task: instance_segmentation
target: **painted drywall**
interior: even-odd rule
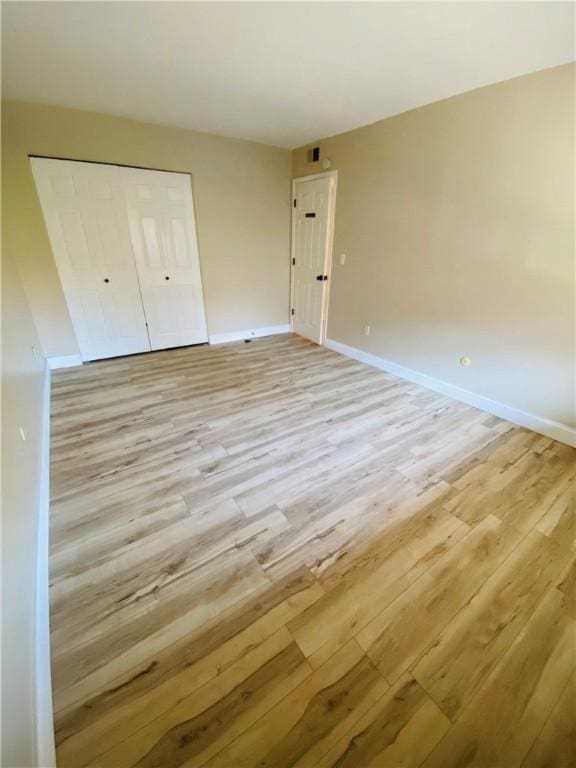
[[[250,142],[132,121],[83,111],[5,101],[2,114],[2,159],[7,191],[5,202],[5,237],[20,272],[45,353],[49,357],[76,354],[78,350],[37,197],[27,155],[33,154],[128,165],[191,173],[209,334],[229,333],[245,329],[280,325],[288,323],[290,208],[290,153],[286,150]]]
[[[36,622],[36,574],[40,492],[42,433],[44,406],[45,363],[31,313],[16,269],[4,240],[2,246],[2,404],[2,624],[2,766],[37,766],[35,711],[36,707],[35,662]],[[24,430],[25,440],[20,436],[20,428]]]
[[[321,163],[307,163],[306,149],[316,144],[339,172],[328,332],[330,338],[524,411],[574,426],[574,65],[567,65],[486,87],[294,150],[293,176],[319,172]],[[469,368],[458,364],[462,355],[472,358]],[[342,253],[347,254],[344,267],[338,261]],[[364,335],[364,325],[370,325],[370,336]]]

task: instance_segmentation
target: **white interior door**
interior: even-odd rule
[[[150,346],[132,251],[121,179],[115,166],[40,158],[31,158],[32,168],[57,267],[83,361],[149,351]]]
[[[294,184],[294,197],[292,239],[293,237],[292,255],[293,259],[292,272],[292,327],[294,332],[318,343],[324,343],[325,322],[327,307],[333,208],[331,194],[334,188],[335,180],[333,176],[309,180],[297,180]]]
[[[136,263],[152,349],[157,349],[203,343],[208,340],[198,253],[190,177],[186,174],[122,168],[121,172]]]

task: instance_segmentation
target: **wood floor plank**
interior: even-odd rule
[[[521,768],[569,768],[576,764],[576,673],[573,673],[547,722],[537,738],[523,763]]]
[[[565,594],[571,604],[576,600],[576,556],[572,556],[564,572],[563,571],[557,585],[558,589]]]
[[[483,768],[569,764],[572,733],[563,711],[567,701],[568,647],[574,622],[574,451],[554,441],[293,336],[286,335],[227,345],[190,347],[93,363],[52,374],[50,564],[53,695],[59,768],[209,765],[213,768],[308,766],[378,767],[445,768],[471,764]]]
[[[470,700],[532,615],[542,596],[553,584],[567,560],[567,555],[539,532],[533,531],[523,540],[434,641],[430,648],[413,667],[412,674],[451,719],[455,719]]]
[[[477,697],[464,711],[442,741],[426,760],[422,768],[437,768],[448,765],[460,768],[516,768],[521,765],[567,685],[574,668],[574,623],[562,609],[562,596],[556,589],[550,589],[523,631],[509,647],[505,656],[485,681]]]
[[[282,628],[277,633],[197,691],[177,702],[164,714],[98,758],[93,765],[102,766],[135,765],[150,768],[165,768],[187,764],[200,765],[225,746],[298,685],[310,672],[310,668],[286,629]]]
[[[503,524],[496,518],[488,516],[453,547],[413,585],[407,589],[384,611],[376,616],[357,636],[357,640],[390,682],[395,682],[433,642],[436,637],[456,614],[474,595],[497,567],[521,541],[523,534]]]
[[[396,685],[361,717],[344,737],[316,764],[320,768],[417,768],[450,728],[450,722],[412,677],[404,675]]]
[[[355,635],[368,624],[370,620],[423,574],[443,552],[440,548],[450,537],[463,535],[465,526],[450,515],[439,515],[432,526],[427,519],[419,535],[386,552],[380,567],[363,568],[369,573],[363,573],[359,570],[354,573],[354,581],[344,580],[312,607],[290,622],[288,628],[306,656],[310,656],[326,644],[335,649]]]
[[[59,653],[57,647],[53,659],[53,673],[65,689],[109,665],[109,674],[117,675],[126,671],[163,648],[199,628],[226,608],[247,597],[268,582],[251,555],[238,552],[232,556],[228,554],[226,563],[212,561],[192,573],[183,583],[177,583],[175,589],[161,600],[152,600],[150,609],[131,616],[130,620],[125,622],[118,621],[104,633],[90,627],[82,641],[70,649]],[[156,575],[151,571],[152,579]],[[190,599],[191,593],[196,599]]]
[[[541,504],[541,508],[543,513],[535,527],[540,531],[554,540],[562,546],[574,546],[576,542],[576,477],[574,468],[570,467],[558,483],[554,484]]]
[[[127,734],[138,730],[170,709],[176,702],[218,676],[229,667],[262,644],[283,627],[289,619],[310,605],[324,593],[305,568],[301,569],[282,581],[269,585],[241,606],[234,606],[196,634],[192,634],[164,649],[113,682],[112,686],[104,687],[89,697],[85,688],[76,691],[76,703],[57,714],[56,739],[61,757],[77,754],[92,759],[101,754],[103,742],[110,748],[125,739]]]
[[[353,639],[333,655],[320,667],[227,748],[207,763],[214,768],[225,765],[246,768],[256,765],[266,768],[277,768],[281,766],[315,766],[318,760],[363,713],[371,709],[388,688],[387,684]]]

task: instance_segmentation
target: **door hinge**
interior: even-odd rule
[[[291,311],[291,315],[294,316],[295,312],[295,311],[292,307]]]
[[[294,258],[292,258],[292,265],[295,266],[296,264],[296,259]]]
[[[297,206],[297,202],[295,198],[293,201],[293,207],[296,208]]]

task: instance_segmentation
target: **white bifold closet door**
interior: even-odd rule
[[[40,158],[31,158],[32,168],[56,263],[82,356],[85,361],[203,342],[208,340],[205,318],[190,179],[186,174],[149,171],[100,164]]]
[[[59,275],[83,360],[90,360],[149,351],[150,346],[134,260],[121,178],[116,167],[112,166],[38,158],[32,158],[32,168]]]
[[[131,236],[152,349],[156,349],[202,343],[208,340],[204,309],[190,177],[185,174],[172,173],[130,168],[120,168],[126,198]]]

